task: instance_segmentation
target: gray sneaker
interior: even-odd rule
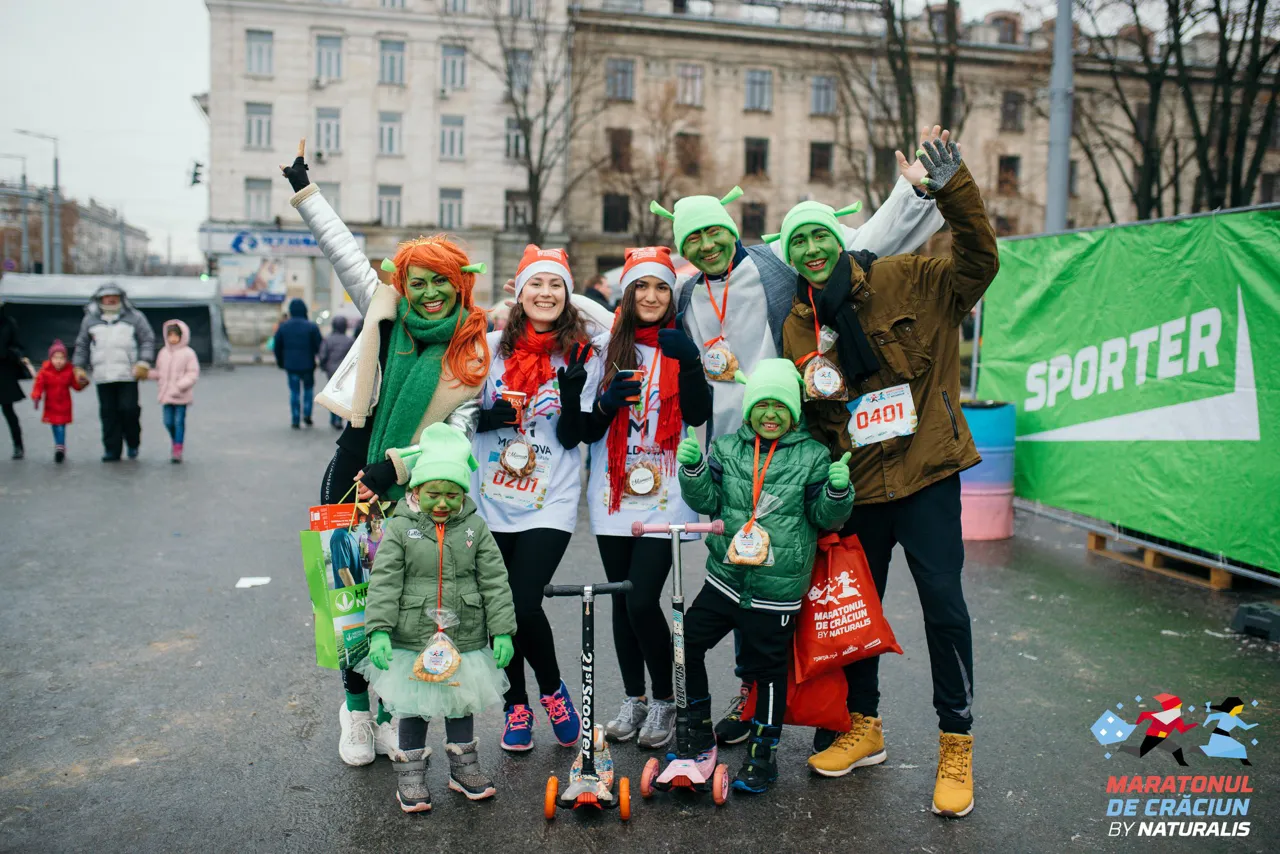
[[[618,715],[606,724],[605,731],[606,739],[611,742],[619,742],[628,741],[636,735],[649,712],[649,707],[644,699],[627,696],[624,700]]]
[[[647,715],[640,730],[638,741],[640,747],[653,749],[663,747],[670,743],[675,733],[676,708],[674,702],[655,699],[649,707]]]

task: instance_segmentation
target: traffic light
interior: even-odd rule
[[[193,166],[191,178],[191,185],[199,185],[202,181],[202,177],[201,173],[203,166],[203,164],[197,161]]]

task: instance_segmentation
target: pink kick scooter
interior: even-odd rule
[[[717,807],[726,803],[729,787],[729,775],[727,765],[717,762],[717,747],[713,745],[710,750],[701,753],[694,758],[682,758],[675,754],[669,754],[667,768],[660,770],[660,759],[652,756],[646,763],[639,781],[642,798],[649,799],[657,791],[684,789],[700,793],[710,792]],[[636,538],[650,533],[668,534],[671,538],[673,566],[672,619],[675,701],[678,710],[683,713],[688,707],[685,668],[684,604],[681,556],[681,533],[724,534],[724,521],[716,520],[709,523],[696,522],[668,525],[633,522],[632,533]]]

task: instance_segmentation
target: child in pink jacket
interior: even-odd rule
[[[182,320],[172,319],[163,324],[165,345],[160,351],[156,360],[155,374],[159,384],[158,402],[162,404],[164,424],[171,437],[172,443],[171,463],[182,463],[186,408],[193,402],[193,389],[199,377],[200,370],[196,353],[188,344],[190,335],[188,326]]]

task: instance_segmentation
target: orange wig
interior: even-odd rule
[[[474,303],[475,272],[464,272],[463,268],[471,265],[469,258],[458,246],[441,234],[400,243],[393,260],[395,267],[392,284],[397,292],[407,297],[406,283],[410,266],[421,267],[446,276],[458,292],[460,306],[468,312],[466,320],[456,330],[445,353],[444,364],[449,374],[455,379],[468,386],[479,386],[487,375],[491,358],[486,338],[487,324],[486,311]]]

